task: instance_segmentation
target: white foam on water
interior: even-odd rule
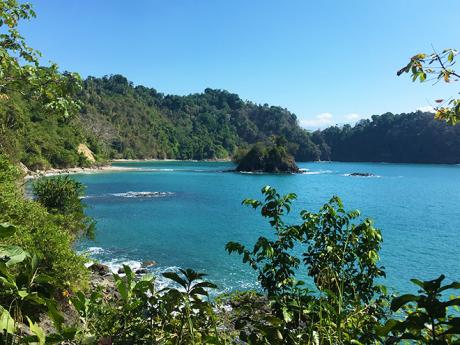
[[[302,171],[301,169],[301,174],[306,175],[312,175],[329,174],[334,172],[330,170],[313,171]]]
[[[129,192],[117,193],[111,193],[110,195],[117,197],[130,198],[159,198],[174,195],[174,193],[172,192],[144,191],[137,192],[133,191],[127,191]]]
[[[103,261],[102,263],[108,266],[109,270],[114,273],[118,273],[119,270],[125,265],[129,266],[133,271],[140,269],[142,266],[142,262],[125,258],[117,258],[107,261]]]
[[[106,251],[103,248],[99,247],[89,247],[84,251],[90,255],[96,255],[104,253]]]
[[[172,287],[176,287],[177,289],[177,284],[176,284],[171,280],[163,276],[162,273],[169,272],[174,272],[178,273],[180,268],[176,266],[164,267],[159,266],[161,267],[156,267],[152,270],[150,271],[154,274],[155,278],[155,286],[158,291],[159,291],[165,288]]]

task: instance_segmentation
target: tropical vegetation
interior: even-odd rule
[[[4,344],[364,344],[394,344],[409,341],[416,344],[460,344],[460,298],[446,294],[460,290],[459,282],[444,283],[445,276],[429,281],[412,280],[420,289],[417,294],[390,296],[383,285],[385,273],[378,260],[383,238],[371,219],[361,217],[359,211],[347,211],[336,195],[317,212],[302,210],[296,223],[287,222],[296,194],[281,195],[271,186],[262,187],[262,200],[245,199],[242,204],[257,209],[268,222],[267,233],[250,246],[230,241],[225,248],[230,254],[236,254],[256,272],[260,290],[231,293],[210,299],[210,292],[217,287],[201,273],[188,269],[162,273],[172,284],[159,291],[152,275],[137,275],[126,265],[122,274],[108,274],[109,283],[99,285],[90,280],[89,259],[74,250],[75,241],[94,232],[94,221],[85,214],[82,185],[68,177],[44,178],[32,182],[33,197],[27,197],[19,161],[33,169],[91,164],[76,146],[85,143],[101,159],[116,157],[225,158],[241,150],[259,150],[258,143],[277,138],[270,146],[261,148],[261,156],[283,161],[285,157],[303,160],[326,158],[339,152],[333,147],[349,140],[349,145],[359,145],[365,136],[360,133],[399,123],[397,117],[385,116],[379,125],[359,124],[351,131],[339,128],[313,134],[299,128],[295,115],[284,109],[241,101],[237,96],[224,91],[207,89],[205,93],[186,96],[164,96],[151,89],[132,85],[124,77],[89,78],[82,83],[76,74],[59,72],[56,65],[39,66],[39,53],[28,46],[17,30],[18,21],[35,16],[30,5],[11,0],[0,0],[0,7],[0,143],[0,342]],[[418,77],[425,78],[419,71],[426,57],[411,60]],[[453,102],[452,109],[445,119],[451,118],[457,111]]]
[[[295,173],[299,172],[299,169],[295,162],[294,157],[290,155],[286,146],[288,141],[283,137],[272,137],[271,140],[265,143],[257,143],[248,150],[240,150],[237,156],[234,157],[234,162],[237,164],[236,171],[245,172],[257,172],[280,173]]]

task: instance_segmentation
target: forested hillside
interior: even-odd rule
[[[89,77],[71,92],[74,98],[80,105],[80,112],[67,116],[44,105],[43,101],[18,92],[10,92],[0,99],[0,151],[20,161],[32,170],[56,167],[84,166],[90,164],[77,150],[78,144],[86,144],[95,155],[98,161],[115,158],[223,159],[232,158],[241,148],[247,149],[257,142],[267,142],[272,135],[286,137],[288,151],[298,161],[332,160],[347,161],[437,163],[460,163],[460,129],[432,119],[434,114],[419,112],[397,115],[388,113],[361,121],[354,126],[335,126],[311,133],[299,126],[296,115],[281,107],[257,104],[242,100],[238,95],[222,90],[207,89],[203,92],[185,96],[165,95],[145,86],[135,86],[123,76],[114,75],[100,78]],[[71,74],[61,74],[63,81],[72,79]]]
[[[0,90],[0,152],[25,165],[30,169],[34,170],[54,167],[61,168],[73,166],[84,166],[89,164],[83,155],[79,154],[77,150],[79,144],[84,143],[97,142],[91,138],[91,132],[83,130],[78,113],[78,109],[72,112],[66,110],[58,111],[54,105],[58,103],[49,103],[42,95],[37,95],[27,88],[26,82],[21,79],[15,83],[24,90],[19,91],[12,89]],[[63,84],[71,84],[75,87],[73,75],[67,74],[56,74],[56,78],[62,78]],[[72,91],[63,86],[62,92],[66,92],[69,99],[77,97],[72,92],[78,92],[78,88]]]
[[[101,139],[106,153],[110,158],[155,158],[200,159],[229,158],[234,154],[237,148],[265,140],[272,135],[283,136],[290,142],[289,151],[300,161],[320,159],[320,153],[308,132],[300,128],[295,115],[283,108],[265,105],[259,105],[241,100],[239,96],[222,90],[207,89],[203,92],[186,96],[164,95],[152,89],[141,86],[134,86],[123,76],[115,75],[110,77],[96,78],[91,77],[85,80],[81,99],[84,104],[81,115],[82,122],[89,131]]]
[[[322,159],[338,161],[373,162],[445,163],[449,164],[460,163],[460,126],[450,126],[444,122],[433,120],[433,113],[415,112],[415,113],[395,115],[390,112],[379,116],[374,116],[370,119],[362,120],[353,127],[346,125],[342,127],[330,127],[319,133],[315,133],[314,138],[318,136],[324,140],[329,148],[329,152],[323,151]]]

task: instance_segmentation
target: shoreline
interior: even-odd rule
[[[186,160],[176,159],[161,159],[149,158],[147,159],[114,159],[109,161],[112,162],[116,162],[114,163],[121,162],[229,162],[233,161],[230,158],[226,159],[214,159],[196,160],[190,159]]]
[[[24,166],[21,167],[24,173],[24,179],[27,180],[33,179],[41,177],[46,177],[62,175],[83,174],[89,174],[107,172],[118,172],[139,171],[143,169],[135,167],[113,166],[112,163],[147,162],[231,162],[231,159],[202,160],[188,160],[166,159],[112,159],[108,164],[99,166],[87,167],[58,168],[53,168],[45,170],[31,171]]]
[[[89,167],[81,167],[65,168],[61,169],[55,168],[50,169],[41,171],[25,171],[24,179],[27,180],[33,179],[41,177],[46,177],[62,175],[85,174],[90,174],[108,172],[138,171],[140,170],[140,168],[130,167],[120,167],[109,165],[103,165],[105,166]]]

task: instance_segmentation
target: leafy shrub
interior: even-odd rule
[[[84,194],[85,187],[79,182],[66,175],[49,178],[41,178],[33,182],[33,191],[37,201],[45,207],[49,213],[57,215],[63,215],[58,219],[62,220],[63,226],[70,230],[73,236],[77,237],[81,235],[85,235],[91,238],[94,236],[95,222],[89,217],[85,215],[85,204],[81,201]]]
[[[247,199],[242,203],[261,210],[261,215],[267,218],[274,232],[269,238],[263,236],[258,239],[251,251],[239,243],[229,242],[226,247],[229,253],[236,252],[243,256],[243,262],[247,263],[258,272],[258,278],[269,299],[270,311],[267,318],[258,321],[252,326],[256,331],[247,338],[256,340],[260,334],[267,334],[262,340],[273,343],[294,344],[316,341],[327,344],[343,344],[351,342],[368,342],[376,340],[373,330],[378,326],[378,320],[384,317],[385,298],[380,287],[375,284],[374,279],[384,276],[382,268],[378,266],[378,253],[382,239],[380,232],[372,226],[372,222],[368,219],[356,225],[351,222],[359,216],[359,211],[346,212],[339,198],[335,197],[321,208],[319,213],[301,212],[304,222],[299,225],[287,225],[282,218],[291,210],[295,194],[280,195],[274,188],[267,186],[262,189],[265,201]],[[299,270],[308,272],[319,293],[314,294],[303,286],[306,282],[296,280],[296,274]],[[307,250],[302,254],[304,266],[300,267],[302,260],[293,253],[302,246]]]
[[[217,329],[215,316],[210,302],[205,299],[208,295],[207,289],[215,288],[215,285],[202,280],[204,275],[189,269],[180,271],[180,275],[174,272],[163,273],[165,277],[178,284],[178,288],[167,288],[161,291],[155,289],[153,277],[147,275],[138,279],[128,266],[124,266],[125,277],[114,274],[116,293],[104,298],[104,294],[100,291],[94,292],[89,298],[80,292],[70,299],[78,312],[82,322],[82,326],[77,334],[77,339],[83,343],[103,341],[109,341],[113,344],[220,344],[221,332]]]
[[[8,244],[21,246],[24,250],[36,254],[40,261],[40,267],[52,277],[56,286],[70,285],[75,286],[84,285],[88,275],[84,265],[85,259],[77,254],[73,248],[74,237],[67,229],[62,226],[64,215],[52,215],[40,203],[25,199],[19,177],[19,172],[4,156],[0,155],[0,222],[8,222],[15,225],[17,229],[15,235],[2,240]]]
[[[455,282],[445,285],[441,285],[446,276],[442,275],[436,279],[429,281],[421,281],[416,279],[412,279],[413,283],[420,287],[419,295],[407,294],[394,298],[391,303],[391,308],[393,312],[398,312],[402,311],[404,317],[388,320],[386,324],[378,330],[380,335],[387,336],[386,344],[393,344],[407,341],[411,341],[417,344],[428,344],[439,345],[456,344],[460,343],[460,319],[459,315],[460,307],[460,297],[441,300],[444,294],[449,290],[460,290],[460,282]]]

